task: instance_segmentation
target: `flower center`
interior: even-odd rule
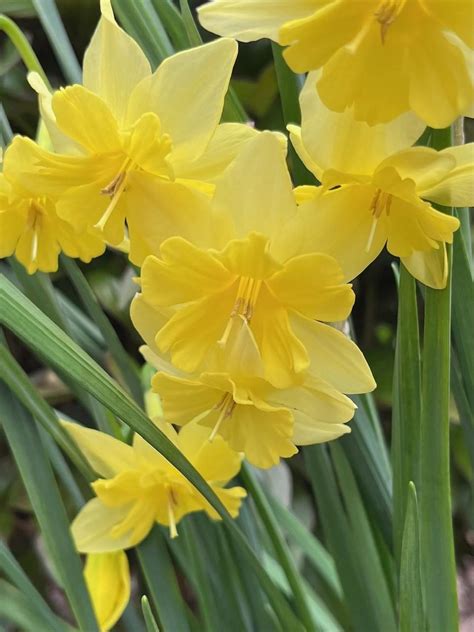
[[[235,317],[241,317],[248,325],[252,318],[255,306],[262,284],[262,280],[255,279],[250,277],[240,277],[236,299],[230,317],[223,335],[218,342],[219,346],[224,347],[232,330]]]
[[[218,404],[214,408],[214,410],[220,411],[218,419],[213,429],[209,438],[209,441],[212,442],[216,435],[223,421],[231,416],[236,405],[236,402],[234,401],[231,393],[226,393]]]
[[[110,197],[110,202],[99,220],[93,227],[103,231],[103,229],[110,218],[121,196],[125,189],[128,174],[134,167],[133,161],[127,157],[116,176],[111,181],[111,182],[101,189],[101,194]]]
[[[368,253],[372,245],[378,220],[384,211],[389,217],[393,198],[392,194],[385,192],[378,188],[375,193],[370,206],[370,210],[373,216],[373,220],[367,244],[365,249]]]
[[[404,7],[406,0],[382,0],[374,14],[380,25],[381,31],[381,40],[383,45],[385,43],[386,35],[389,28],[394,22]]]

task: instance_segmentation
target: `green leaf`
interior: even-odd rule
[[[342,589],[334,562],[331,556],[318,539],[311,533],[306,528],[291,511],[287,510],[281,503],[271,496],[269,496],[268,500],[278,523],[290,539],[301,549],[320,577],[336,598],[340,599],[342,596]]]
[[[336,479],[326,446],[316,445],[303,449],[306,466],[317,503],[326,543],[335,563],[342,586],[352,629],[356,631],[379,630],[389,631],[395,629],[394,616],[388,595],[386,581],[376,557],[376,549],[355,482],[340,447],[338,454],[339,477],[342,489],[337,484]],[[342,491],[347,509],[347,515],[341,496]]]
[[[0,592],[1,596],[0,603],[0,620],[5,619],[13,623],[16,630],[40,632],[51,632],[54,628],[40,616],[30,602],[28,597],[22,593],[8,582],[0,578]],[[63,630],[68,629],[65,624]],[[7,629],[2,626],[2,630]]]
[[[130,357],[124,349],[118,336],[104,312],[81,270],[75,261],[63,255],[61,257],[61,263],[77,293],[88,313],[97,326],[101,333],[113,358],[117,364],[124,382],[128,388],[130,393],[138,404],[143,405],[143,395],[140,381],[137,370],[134,366]]]
[[[54,0],[31,0],[57,59],[67,81],[72,84],[77,83],[81,83],[82,73],[81,68],[68,37],[55,3]]]
[[[315,624],[307,601],[306,594],[301,581],[301,577],[293,559],[292,555],[283,537],[276,519],[261,487],[247,464],[243,463],[241,474],[244,484],[254,501],[260,518],[272,544],[279,562],[285,574],[293,596],[298,612],[307,632],[315,631]]]
[[[147,597],[144,595],[141,600],[141,604],[146,626],[147,632],[159,632],[159,628],[155,620]]]
[[[67,624],[59,619],[53,612],[40,594],[30,581],[28,577],[13,556],[5,544],[0,539],[0,569],[3,575],[11,581],[20,591],[32,610],[38,618],[42,620],[43,629],[47,629],[53,632],[63,632],[68,629]]]
[[[176,467],[210,503],[222,518],[246,561],[252,567],[269,598],[276,613],[283,625],[287,626],[296,625],[297,621],[283,596],[276,590],[257,557],[219,499],[202,477],[169,439],[154,425],[137,405],[78,345],[26,298],[5,277],[0,275],[0,321],[18,336],[31,348],[46,358],[48,362],[78,384],[120,418],[132,429],[137,432]]]
[[[443,290],[425,289],[424,347],[422,357],[422,394],[420,456],[421,462],[419,491],[422,570],[422,578],[425,589],[426,608],[429,630],[458,630],[458,612],[451,501],[449,440],[451,318],[452,248],[447,243],[448,275],[447,287]],[[432,146],[439,150],[451,145],[451,129],[432,130]]]
[[[415,484],[411,481],[408,486],[407,503],[401,550],[400,573],[400,632],[423,632],[426,628],[424,612],[422,583],[421,576],[420,541],[418,508]]]
[[[166,544],[165,537],[156,525],[147,538],[136,549],[139,561],[148,589],[149,596],[155,608],[164,632],[189,632],[189,627],[185,613],[187,606],[181,594],[173,566]]]
[[[6,436],[26,488],[28,495],[50,555],[53,561],[79,626],[85,632],[98,632],[98,628],[84,581],[81,560],[74,547],[69,528],[69,521],[61,499],[41,437],[31,416],[14,398],[8,389],[0,382],[0,416]]]
[[[169,35],[175,48],[177,51],[182,50],[188,47],[189,43],[188,37],[181,14],[171,0],[152,0],[152,4],[160,19],[166,31]]]
[[[183,21],[189,42],[191,46],[198,46],[202,44],[202,39],[199,32],[190,9],[188,0],[179,0],[180,8]]]
[[[421,361],[416,290],[416,281],[401,263],[400,273],[398,316],[393,393],[392,430],[393,493],[394,511],[394,545],[395,557],[399,565],[402,539],[405,521],[405,511],[407,504],[408,485],[411,480],[418,485],[420,477],[420,436],[421,398]]]

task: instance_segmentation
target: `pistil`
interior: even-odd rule
[[[230,393],[226,393],[222,399],[219,403],[215,408],[220,411],[218,419],[213,429],[209,438],[209,441],[212,442],[218,432],[221,425],[223,421],[231,416],[234,409],[236,405],[236,403]]]
[[[382,0],[374,14],[381,27],[381,38],[382,44],[385,44],[386,37],[389,27],[393,24],[405,5],[406,0]]]
[[[229,337],[237,317],[243,318],[249,325],[253,315],[255,306],[262,284],[262,280],[258,280],[250,277],[241,277],[239,283],[236,299],[224,332],[221,338],[218,342],[219,346],[224,347]]]
[[[389,217],[393,198],[392,195],[377,188],[371,203],[370,210],[373,216],[373,219],[369,236],[365,251],[369,252],[372,246],[378,221],[384,210]]]

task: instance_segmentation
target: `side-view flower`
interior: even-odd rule
[[[306,234],[306,249],[315,248],[337,257],[344,270],[345,280],[353,279],[375,259],[386,244],[390,253],[400,258],[414,277],[433,288],[445,288],[448,273],[446,243],[452,243],[453,233],[459,226],[458,218],[434,209],[431,203],[449,206],[468,206],[474,204],[474,144],[446,149],[440,152],[423,146],[411,147],[423,130],[423,125],[412,115],[405,115],[390,123],[371,126],[354,120],[352,110],[341,114],[328,111],[308,82],[301,93],[302,127],[289,126],[292,141],[302,160],[324,186],[311,190],[305,186],[300,210],[312,227]]]
[[[296,73],[322,69],[322,75],[310,79],[312,87],[316,85],[321,99],[332,110],[341,112],[353,106],[355,118],[373,125],[390,120],[407,111],[413,111],[432,127],[444,127],[471,108],[474,101],[473,47],[474,4],[462,0],[307,0],[213,0],[199,9],[200,23],[209,31],[247,42],[262,38],[269,38],[288,48],[283,52],[289,65]]]

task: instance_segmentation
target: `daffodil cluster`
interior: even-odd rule
[[[56,271],[59,252],[88,262],[109,247],[121,249],[139,269],[139,291],[131,306],[132,321],[145,342],[140,352],[154,369],[151,418],[196,468],[235,518],[246,490],[225,486],[238,474],[242,459],[266,469],[295,454],[300,446],[328,441],[347,433],[356,407],[348,395],[370,392],[376,385],[360,349],[336,325],[349,317],[355,298],[350,282],[386,248],[419,280],[435,289],[447,286],[447,247],[459,225],[457,218],[432,206],[474,205],[474,161],[472,144],[438,151],[415,145],[427,126],[444,127],[469,110],[474,101],[472,3],[456,0],[213,0],[199,10],[202,26],[226,37],[170,56],[154,72],[141,48],[116,23],[109,0],[101,0],[102,16],[84,57],[83,83],[52,92],[36,72],[29,75],[49,138],[48,147],[18,135],[6,150],[0,180],[0,258],[15,255],[30,273]],[[88,555],[85,573],[101,628],[109,630],[126,606],[131,588],[126,551],[142,542],[156,522],[167,527],[174,538],[180,518],[197,510],[219,518],[210,505],[174,467],[137,434],[131,446],[100,432],[65,422],[65,426],[99,477],[92,486],[95,495],[74,519],[72,531],[78,550]],[[232,37],[246,42],[267,37],[287,47],[284,56],[294,72],[309,72],[300,97],[302,124],[287,126],[296,153],[315,178],[314,185],[294,188],[286,163],[287,139],[282,133],[256,130],[249,124],[221,123],[224,102],[237,53],[237,44]]]

